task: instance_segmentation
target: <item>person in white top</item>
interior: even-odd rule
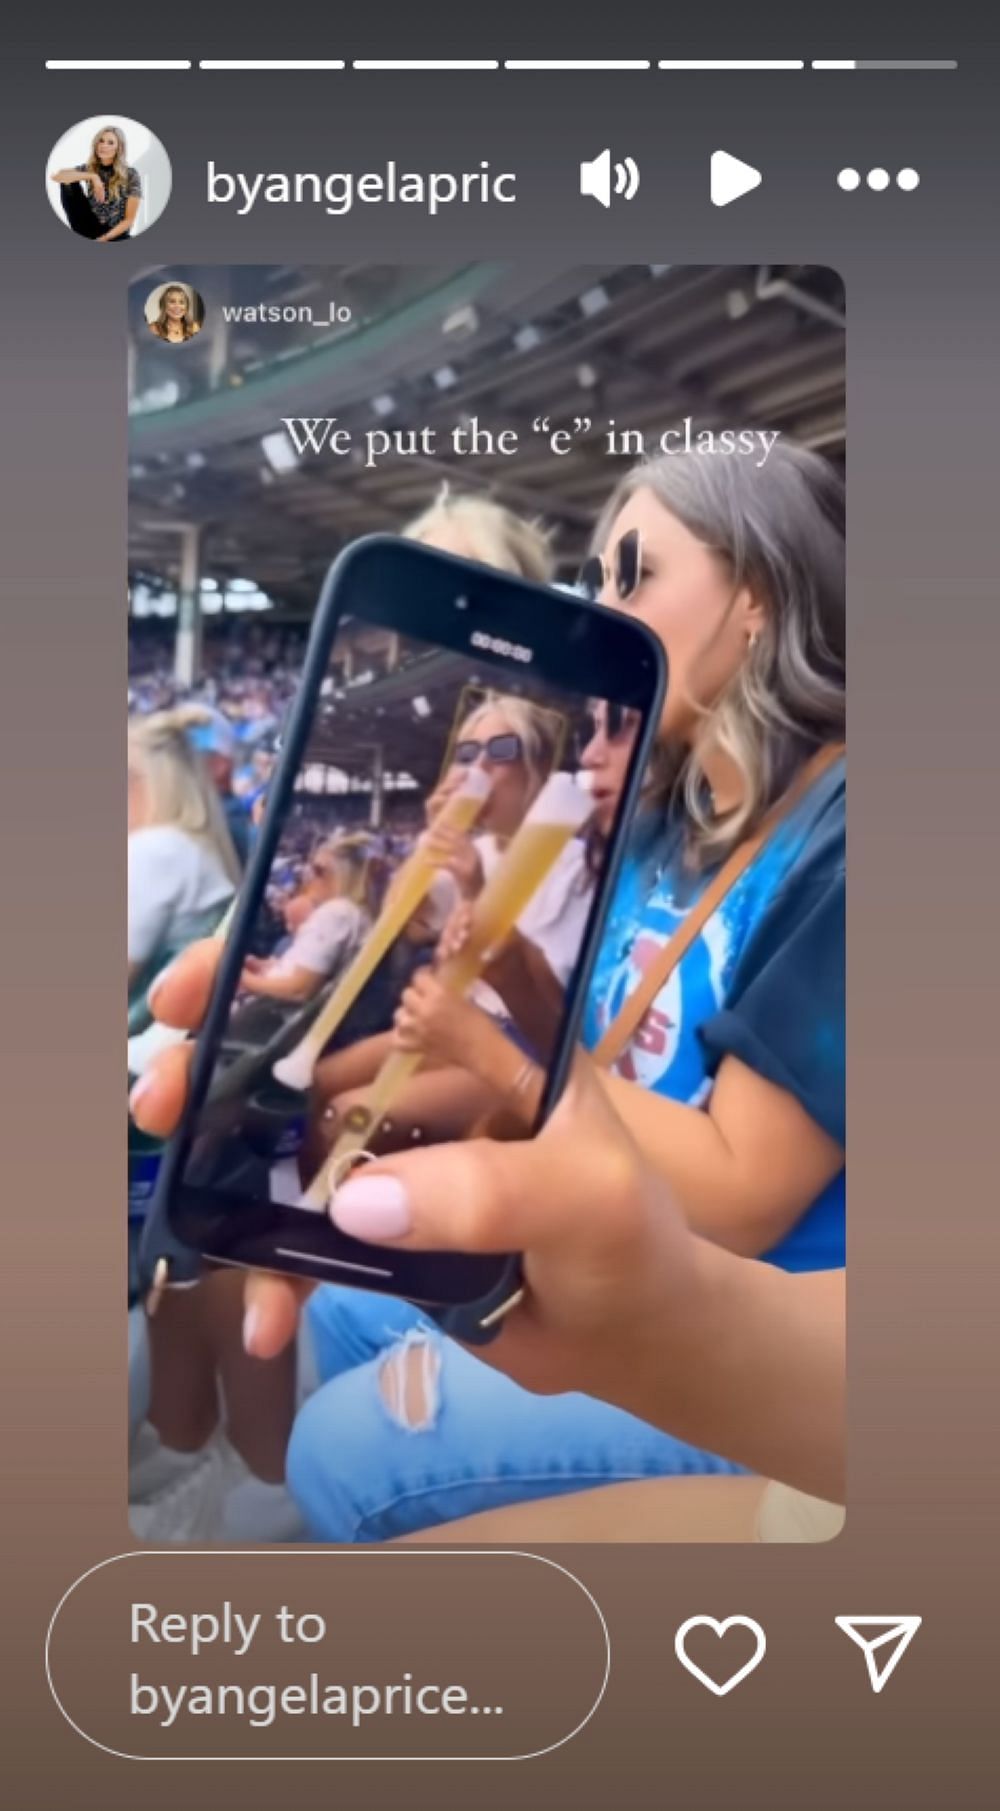
[[[472,837],[431,826],[426,842],[456,881],[462,901],[472,902],[497,867],[505,848],[562,756],[561,742],[567,727],[562,716],[514,697],[496,694],[485,701],[460,728],[454,748],[452,773],[437,795],[443,798],[469,765],[479,765],[491,780],[491,792]],[[582,839],[569,841],[542,880],[518,920],[518,935],[539,949],[562,989],[568,983],[579,953],[593,896],[593,884]],[[478,982],[469,995],[496,1017],[506,1017],[506,1009],[493,990]]]
[[[324,1139],[334,1140],[345,1115],[365,1100],[365,1091],[393,1047],[420,1052],[422,1068],[405,1086],[371,1141],[379,1150],[467,1135],[515,1082],[528,1049],[541,1056],[530,1024],[514,1021],[499,994],[484,982],[475,983],[465,1000],[448,996],[446,1012],[438,1013],[433,1031],[414,1023],[405,1003],[426,988],[438,988],[430,970],[420,970],[402,999],[395,1030],[337,1058],[341,1087],[321,1102]],[[495,694],[480,704],[458,729],[449,770],[428,804],[429,826],[423,843],[455,884],[457,907],[476,898],[546,781],[558,765],[567,724],[561,715],[512,696]],[[546,1002],[545,1031],[550,1038],[561,999],[579,953],[593,896],[593,882],[583,842],[576,838],[565,847],[520,915],[517,935],[532,947],[553,999]],[[472,834],[441,828],[441,808],[471,765],[478,765],[491,779],[491,792]],[[329,1089],[333,1064],[323,1080]]]
[[[199,759],[189,745],[182,719],[167,711],[132,723],[128,735],[128,847],[127,954],[130,997],[149,983],[158,968],[190,942],[212,930],[235,891],[240,868],[219,802]]]
[[[264,959],[248,955],[241,976],[241,991],[284,1001],[306,1003],[343,970],[360,946],[372,921],[368,905],[370,866],[368,840],[361,835],[333,838],[320,845],[311,858],[310,896],[317,902],[296,932],[289,948],[280,956]]]
[[[132,1453],[137,1462],[129,1485],[132,1499],[190,1483],[225,1401],[226,1445],[212,1447],[213,1465],[222,1453],[240,1476],[249,1471],[269,1498],[275,1493],[287,1518],[287,1500],[278,1482],[283,1476],[284,1448],[295,1400],[294,1358],[290,1356],[271,1377],[243,1350],[240,1333],[238,1273],[218,1271],[189,1290],[167,1291],[159,1313],[148,1324],[150,1389],[147,1419],[138,1430]],[[128,734],[128,974],[131,1029],[154,978],[188,944],[215,931],[237,888],[239,866],[221,803],[203,759],[189,741],[190,712],[184,709],[132,722]],[[129,1039],[129,1067],[135,1072],[146,1033]],[[137,1531],[149,1535],[147,1510],[135,1509]],[[154,1523],[152,1532],[162,1537],[167,1528]]]
[[[570,843],[509,937],[492,951],[481,980],[468,996],[517,1024],[525,1042],[544,1060],[548,1056],[562,1020],[565,987],[584,934],[594,888],[578,878],[565,894],[563,887],[567,872],[582,870],[594,881],[599,876],[627,774],[639,722],[637,714],[595,698],[589,706],[590,728],[581,732],[577,750],[582,777],[586,776],[594,810],[584,838]],[[439,1042],[455,1018],[451,998],[428,976],[420,976],[404,998],[402,1038],[410,1048],[420,1048],[429,1037]],[[471,926],[473,906],[467,901],[454,911],[438,949],[439,962],[459,954],[465,945]]]
[[[583,841],[577,837],[570,841],[559,854],[518,920],[519,939],[530,943],[540,952],[563,991],[571,977],[581,948],[594,890]],[[484,981],[478,981],[466,997],[496,1018],[507,1019],[512,1015],[498,993]],[[484,879],[489,879],[503,856],[503,842],[493,834],[474,839]]]

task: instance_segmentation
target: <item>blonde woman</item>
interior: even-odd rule
[[[150,330],[158,338],[169,343],[184,343],[200,331],[200,323],[195,317],[190,293],[182,284],[166,285],[160,296],[157,315],[150,325]]]
[[[71,229],[80,236],[99,242],[110,242],[129,238],[139,210],[142,194],[141,179],[137,170],[128,164],[125,134],[119,126],[105,125],[94,135],[87,163],[52,172],[50,179],[60,185],[62,206]]]
[[[516,929],[492,955],[482,971],[482,979],[502,999],[507,1017],[514,1021],[539,1059],[546,1059],[562,1018],[565,990],[545,955],[545,951]],[[603,867],[604,854],[625,782],[639,720],[636,713],[593,699],[588,711],[590,725],[576,741],[581,771],[589,776],[594,812],[583,846],[587,868],[596,883]],[[396,1045],[423,1053],[442,1045],[451,1026],[462,1028],[452,998],[431,973],[418,975],[404,994],[396,1025]],[[438,963],[459,954],[466,945],[472,924],[473,904],[467,899],[452,912],[437,951]],[[568,943],[574,943],[581,927],[570,917]],[[457,1060],[468,1062],[467,1051],[456,1051]],[[501,1082],[506,1064],[498,1070]]]
[[[617,488],[597,532],[588,582],[607,605],[635,613],[663,640],[671,676],[648,803],[621,877],[588,998],[584,1041],[596,1046],[734,850],[784,804],[786,815],[705,923],[614,1061],[606,1090],[645,1159],[702,1238],[743,1257],[765,1259],[772,1272],[836,1272],[845,1256],[844,953],[845,773],[845,559],[843,490],[837,475],[821,458],[781,442],[759,473],[734,458],[669,456],[638,468]],[[653,1426],[585,1394],[535,1397],[496,1375],[401,1304],[375,1328],[348,1295],[323,1289],[314,1296],[310,1314],[324,1384],[297,1419],[288,1458],[290,1484],[313,1535],[331,1541],[382,1541],[472,1513],[634,1480],[733,1472],[750,1452],[738,1423],[719,1435],[714,1453],[695,1449],[665,1429],[691,1435],[682,1417]],[[277,1284],[257,1291],[249,1349],[267,1351],[281,1306]],[[383,1413],[389,1388],[408,1410],[398,1425]],[[719,1340],[737,1336],[735,1317],[718,1325]],[[433,1421],[433,1443],[418,1436]]]
[[[149,1326],[150,1390],[148,1421],[140,1431],[130,1483],[135,1528],[150,1538],[174,1538],[194,1528],[207,1535],[217,1524],[224,1503],[235,1518],[231,1539],[264,1529],[279,1538],[298,1525],[282,1486],[285,1450],[294,1404],[294,1366],[291,1355],[272,1369],[259,1366],[243,1352],[240,1335],[240,1287],[237,1277],[217,1272],[189,1291],[170,1294]],[[204,713],[191,706],[131,723],[128,738],[128,959],[131,1031],[140,1030],[149,984],[180,949],[215,929],[235,892],[240,869],[217,791],[188,734]],[[239,1519],[248,1494],[254,1523],[246,1529]]]
[[[420,542],[444,552],[490,566],[498,570],[541,584],[551,581],[554,564],[547,535],[539,524],[525,520],[492,498],[470,494],[454,494],[446,483],[442,486],[430,506],[403,530],[403,537]]]
[[[307,1003],[352,959],[370,927],[370,843],[365,836],[331,838],[315,850],[309,864],[311,906],[283,955],[266,959],[248,956],[240,982],[244,993],[294,1003]]]
[[[325,1140],[335,1140],[339,1126],[394,1046],[418,1051],[425,1058],[423,1071],[408,1084],[378,1134],[380,1148],[463,1135],[514,1081],[524,1063],[525,1029],[514,1023],[498,993],[481,981],[464,1001],[449,998],[430,1029],[410,1037],[413,1014],[404,1002],[394,1032],[337,1053],[320,1064],[316,1077],[316,1107]],[[423,843],[441,871],[453,877],[455,903],[474,900],[556,764],[560,726],[557,717],[515,697],[494,694],[473,711],[458,730],[449,772],[430,804],[434,812]],[[518,932],[544,959],[554,990],[564,989],[580,948],[594,888],[582,842],[569,842],[521,915]],[[479,767],[490,779],[491,791],[473,835],[464,835],[436,828],[438,811],[470,765]],[[421,993],[425,971],[411,985]],[[311,1139],[308,1154],[311,1162],[317,1149]]]
[[[495,500],[478,495],[453,493],[445,482],[429,506],[402,530],[402,537],[540,584],[549,583],[555,569],[548,536],[541,523],[526,521]],[[305,1166],[316,1169],[341,1113],[350,1109],[355,1092],[369,1086],[394,1042],[387,1031],[342,1048],[319,1064],[314,1085],[314,1111],[304,1154]],[[465,1063],[468,1043],[474,1045],[476,1061],[470,1073],[451,1096],[450,1112],[464,1115],[492,1093],[480,1071],[494,1072],[498,1051],[496,1037],[484,1036],[482,1018],[474,1022],[467,1013],[449,1013],[438,1055],[456,1033]],[[552,726],[531,718],[530,707],[506,698],[503,709],[520,713],[518,725],[506,719],[501,729],[524,732],[521,744],[544,766],[534,791],[547,779],[555,751]],[[504,777],[493,771],[495,797],[480,822],[480,832],[496,833],[496,814],[506,815],[505,805],[528,778],[514,761]],[[478,855],[466,838],[459,848],[441,849],[443,869],[455,858],[465,863],[467,876],[482,871],[482,859],[491,860],[492,845]],[[462,765],[454,760],[447,776],[425,807],[430,824],[462,776]],[[408,1096],[419,1111],[429,1093],[432,1107],[439,1107],[446,1094],[439,1081],[424,1077],[415,1084],[416,1094]],[[482,730],[482,711],[468,721],[456,741]],[[457,880],[453,884],[455,905],[461,898]],[[472,1039],[461,1038],[472,1029]]]
[[[186,944],[212,931],[234,894],[240,870],[217,794],[187,737],[188,714],[181,710],[131,722],[128,734],[128,916],[127,945],[130,1010],[145,993],[155,973]]]
[[[645,810],[621,878],[589,995],[585,1040],[596,1047],[654,959],[737,849],[784,811],[761,851],[727,892],[612,1065],[609,1090],[625,1121],[677,1194],[695,1231],[731,1249],[800,1272],[840,1267],[845,1256],[844,1095],[844,908],[846,812],[845,566],[844,495],[840,477],[822,458],[788,443],[778,443],[766,470],[746,472],[745,461],[713,457],[665,457],[638,468],[618,486],[598,527],[591,578],[605,603],[638,616],[664,642],[671,678]]]

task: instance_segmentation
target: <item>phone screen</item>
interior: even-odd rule
[[[548,1068],[562,1040],[640,725],[640,712],[599,697],[557,688],[515,665],[519,651],[506,642],[503,664],[476,648],[461,652],[355,617],[338,626],[281,823],[203,1098],[190,1131],[181,1182],[224,1217],[237,1219],[260,1203],[325,1215],[334,1186],[365,1158],[475,1134],[499,1112],[513,1112],[530,1077]]]

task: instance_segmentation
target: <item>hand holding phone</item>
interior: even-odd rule
[[[144,1247],[147,1268],[171,1246],[190,1247],[217,1261],[325,1277],[408,1297],[440,1311],[468,1309],[482,1326],[517,1287],[513,1256],[373,1252],[337,1230],[327,1215],[330,1192],[357,1164],[396,1150],[471,1136],[526,1064],[540,1069],[543,1117],[562,1085],[621,842],[659,714],[663,680],[660,646],[632,619],[406,542],[376,539],[355,544],[334,567],[321,598],[302,685],[195,1060],[188,1113],[166,1157]],[[597,831],[593,801],[578,776],[579,733],[595,697],[630,713],[633,752],[613,823]],[[276,865],[298,876],[305,902],[299,926],[261,957],[262,908]],[[515,931],[538,983],[499,995],[485,972],[496,951]],[[351,1051],[352,1073],[369,1076],[360,1092],[323,1091],[339,1050]],[[464,900],[470,908],[461,946],[443,957],[440,936]],[[437,956],[436,981],[420,980]]]

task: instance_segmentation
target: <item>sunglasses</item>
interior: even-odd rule
[[[579,757],[594,738],[602,734],[610,744],[616,742],[625,734],[631,734],[635,728],[636,714],[631,708],[615,701],[605,701],[603,705],[603,721],[596,710],[590,710],[590,728],[579,733],[577,737],[577,753]]]
[[[641,536],[636,528],[623,534],[614,550],[610,567],[601,555],[595,554],[586,560],[580,570],[577,582],[581,590],[595,601],[607,587],[613,584],[616,596],[622,603],[631,598],[638,589],[643,573]]]
[[[521,737],[515,733],[505,733],[492,736],[482,742],[472,739],[460,741],[455,747],[453,759],[458,765],[472,765],[483,756],[497,764],[513,764],[523,760],[524,752]]]
[[[607,701],[604,705],[604,728],[608,741],[616,741],[626,732],[635,728],[636,714],[634,710],[616,701]],[[598,725],[595,717],[595,730]]]

